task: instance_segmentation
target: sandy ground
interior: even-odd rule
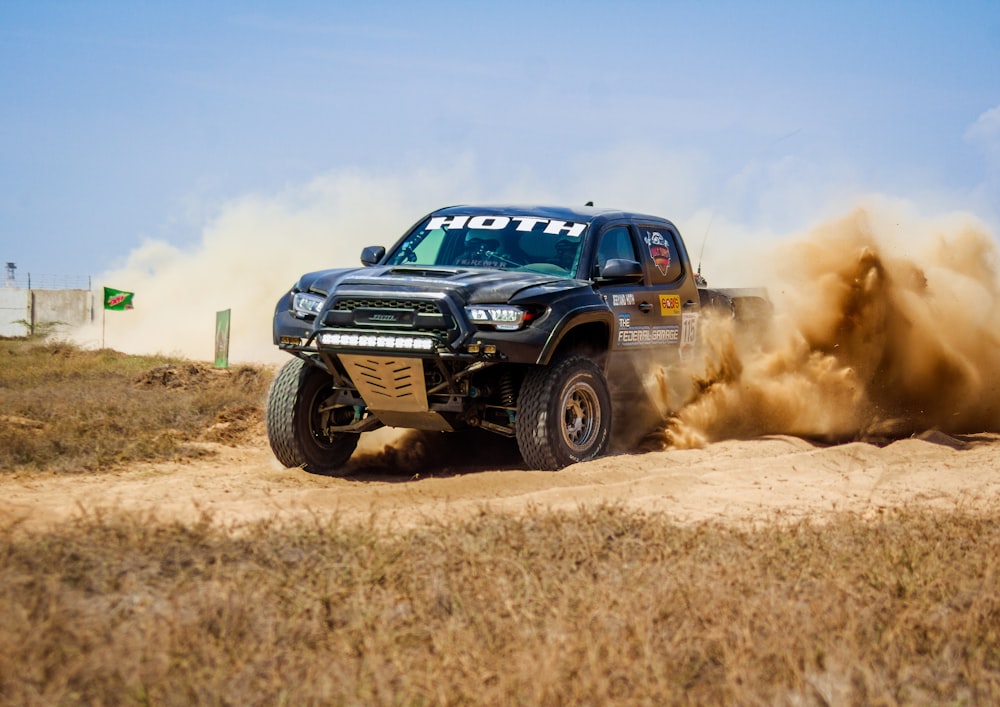
[[[798,438],[782,436],[716,443],[701,449],[614,455],[554,472],[535,472],[517,468],[465,467],[425,474],[403,473],[387,468],[359,473],[349,478],[329,478],[281,468],[262,438],[245,447],[210,446],[215,454],[206,460],[140,466],[101,474],[0,477],[0,518],[39,531],[77,516],[123,511],[170,521],[192,522],[206,517],[225,526],[265,518],[313,517],[351,522],[375,522],[382,527],[408,527],[421,522],[448,522],[486,512],[523,512],[530,509],[573,509],[591,504],[609,503],[653,513],[662,513],[682,524],[707,520],[738,523],[827,518],[831,513],[848,512],[866,516],[904,506],[1000,513],[1000,434],[988,433],[951,437],[931,432],[925,439],[909,438],[881,447],[863,443],[818,446]]]

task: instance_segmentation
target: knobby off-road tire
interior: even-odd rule
[[[520,390],[515,428],[518,445],[524,460],[532,469],[555,470],[576,462],[590,460],[606,452],[610,434],[612,411],[610,395],[605,377],[597,364],[583,356],[569,356],[547,367],[535,367],[525,377]]]
[[[284,365],[271,385],[268,396],[266,420],[270,445],[277,459],[286,467],[299,467],[311,473],[336,476],[357,447],[360,435],[352,433],[335,433],[331,438],[322,433],[322,414],[319,409],[322,403],[331,394],[331,380],[329,374],[297,357]]]

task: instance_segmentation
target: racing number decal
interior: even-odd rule
[[[682,360],[687,360],[693,355],[697,339],[697,328],[699,315],[696,313],[686,313],[682,315],[680,351],[680,356]]]

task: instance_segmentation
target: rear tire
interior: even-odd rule
[[[353,433],[324,433],[329,412],[321,411],[322,405],[332,392],[331,377],[321,369],[295,357],[283,366],[270,387],[267,404],[267,432],[272,450],[279,462],[288,468],[299,467],[308,472],[325,475],[337,475],[357,447],[360,435]]]
[[[527,373],[520,389],[515,427],[517,440],[523,459],[531,468],[543,470],[556,470],[573,463],[592,459],[604,453],[608,445],[612,414],[611,401],[607,383],[601,369],[589,358],[577,355],[567,357],[547,367],[537,367]]]

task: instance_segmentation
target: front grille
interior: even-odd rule
[[[332,311],[353,311],[357,309],[387,309],[413,311],[419,314],[442,314],[437,302],[431,300],[415,299],[372,298],[353,297],[336,298]]]
[[[341,333],[367,334],[373,331],[397,333],[407,331],[436,332],[451,340],[458,332],[455,317],[449,312],[448,303],[441,299],[433,299],[409,297],[383,297],[345,294],[335,297],[331,307],[322,317],[322,324]]]

